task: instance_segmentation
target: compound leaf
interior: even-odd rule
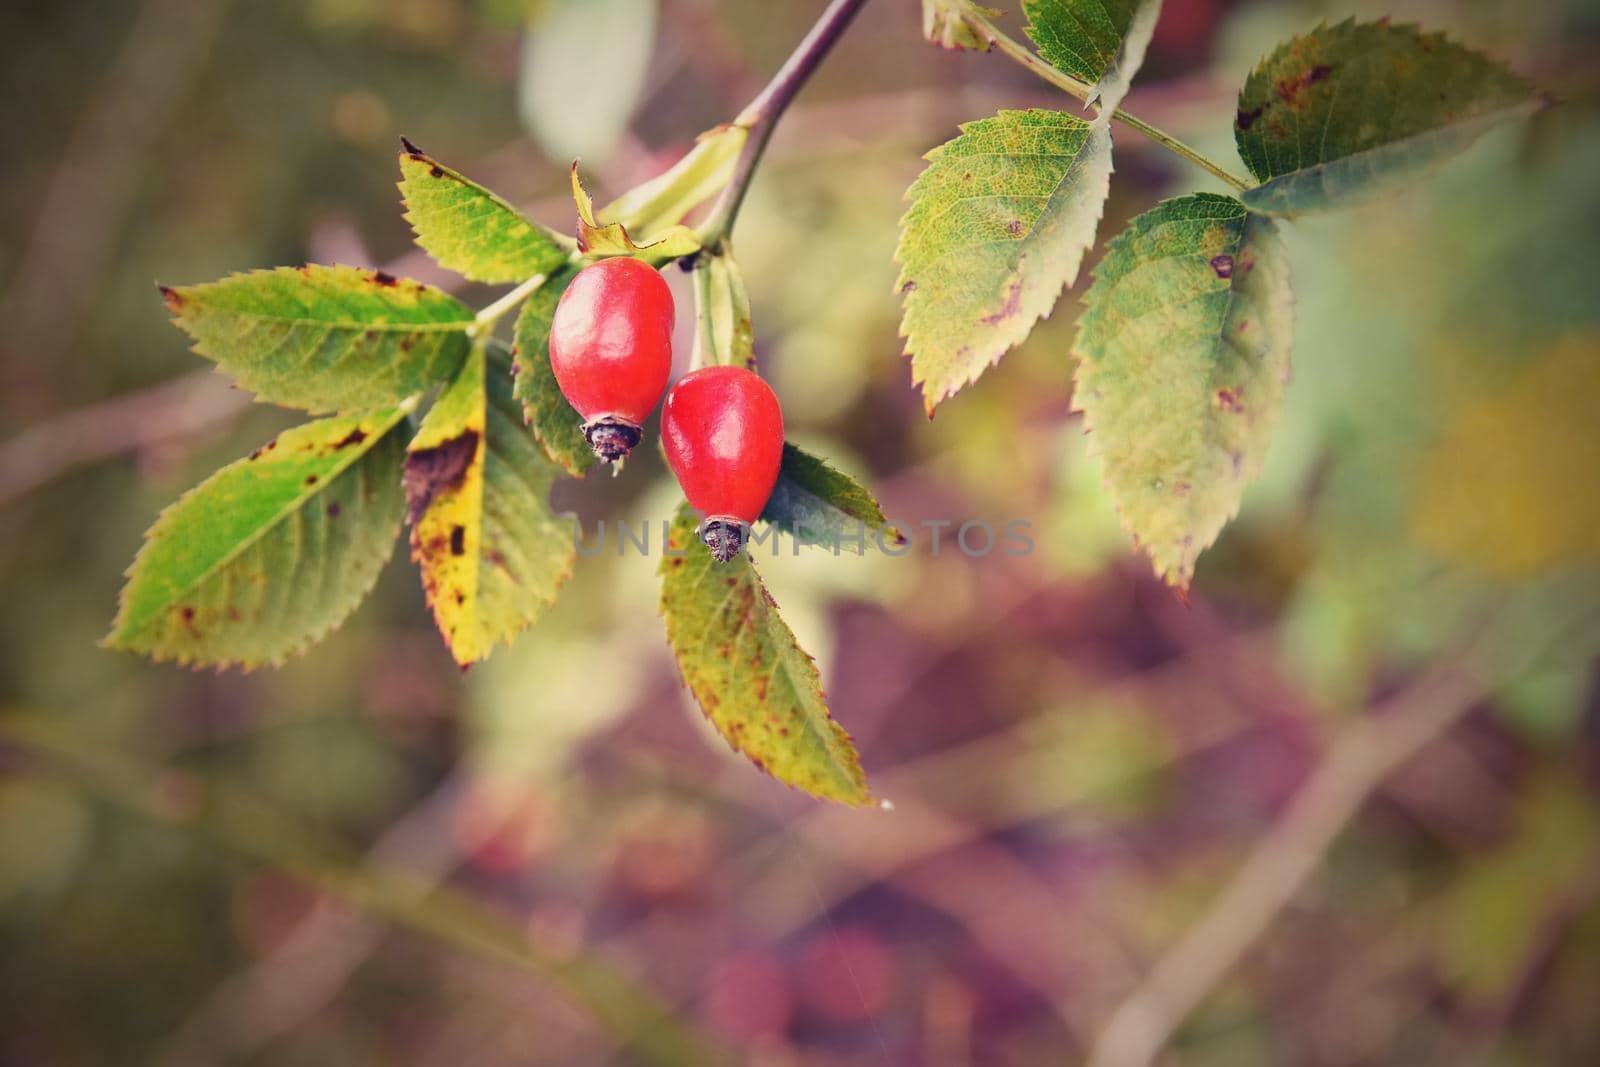
[[[1381,193],[1461,152],[1493,125],[1533,113],[1544,102],[1529,85],[1500,64],[1435,34],[1423,34],[1414,26],[1347,21],[1331,27],[1323,26],[1280,47],[1253,70],[1239,97],[1235,134],[1240,156],[1262,185],[1241,195],[1251,210],[1288,216],[1340,207]]]
[[[1160,0],[1023,0],[1022,8],[1029,21],[1026,30],[1043,58],[1058,69],[1095,86],[1088,102],[1098,102],[1104,115],[1118,108],[1142,62],[1161,10]]]
[[[514,396],[522,405],[524,418],[547,456],[573,476],[582,477],[597,461],[582,432],[582,418],[561,393],[550,364],[548,344],[554,312],[561,296],[577,272],[577,267],[569,266],[558,271],[524,302],[515,326],[512,368],[515,376]]]
[[[717,563],[697,538],[698,515],[685,504],[675,518],[660,569],[663,581],[661,605],[669,641],[685,681],[703,712],[730,745],[780,781],[819,797],[859,806],[873,802],[850,737],[829,715],[815,662],[798,645],[746,554],[724,564]]]
[[[453,376],[469,350],[465,331],[474,318],[470,309],[440,290],[378,271],[348,267],[308,265],[240,273],[214,283],[161,289],[176,324],[195,340],[194,351],[212,361],[260,399],[314,413],[371,411],[391,406]]]
[[[411,525],[411,557],[418,564],[427,598],[439,630],[456,661],[464,666],[488,657],[498,643],[509,642],[543,613],[571,573],[576,552],[573,524],[552,514],[547,500],[556,473],[523,428],[504,373],[488,374],[486,350],[478,346],[429,412],[406,453],[404,482]]]
[[[491,284],[517,283],[559,267],[569,256],[572,243],[528,218],[501,197],[432,158],[409,141],[402,138],[403,149],[399,155],[400,181],[406,216],[416,235],[417,244],[443,266],[473,281]]]
[[[1260,471],[1282,402],[1289,369],[1292,317],[1288,263],[1274,224],[1228,196],[1197,194],[1166,201],[1135,219],[1108,247],[1087,296],[1074,351],[1079,360],[1075,396],[1091,434],[1091,449],[1103,458],[1105,481],[1126,526],[1153,561],[1157,573],[1180,590],[1189,587],[1196,559],[1237,512],[1245,487]]]
[[[907,192],[912,204],[903,218],[896,258],[902,268],[897,285],[905,300],[901,328],[912,362],[912,381],[921,385],[927,411],[971,382],[1028,335],[1036,321],[1050,311],[1062,289],[1076,278],[1084,253],[1091,244],[1108,189],[1111,161],[1109,133],[1102,127],[1053,110],[1002,111],[994,117],[966,124],[958,137],[927,154],[929,165]]]
[[[130,570],[107,646],[184,664],[251,667],[278,663],[338,625],[370,591],[396,540],[404,508],[401,488],[402,410],[322,420],[291,429],[246,458],[223,468],[164,511],[145,536],[144,544]]]

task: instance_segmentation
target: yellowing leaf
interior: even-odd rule
[[[1600,466],[1600,337],[1590,335],[1560,343],[1509,382],[1504,389],[1464,408],[1454,417],[1422,461],[1411,519],[1412,536],[1431,552],[1502,579],[1517,580],[1557,568],[1600,562],[1600,496],[1591,490]]]
[[[599,211],[598,218],[602,223],[620,223],[629,231],[649,240],[681,221],[692,209],[721,192],[731,178],[735,164],[748,136],[745,126],[731,123],[718,126],[701,134],[693,147],[667,171],[625,193]]]
[[[661,608],[669,641],[685,681],[705,715],[732,747],[781,781],[819,797],[859,806],[873,802],[850,737],[830,716],[815,663],[798,645],[746,554],[719,565],[697,537],[698,517],[685,503],[672,523],[667,552],[661,563],[662,589]]]
[[[492,284],[517,283],[559,267],[568,257],[572,243],[528,218],[501,197],[432,158],[404,138],[399,160],[405,215],[415,231],[417,243],[441,265],[474,281]]]
[[[692,254],[701,248],[698,232],[681,225],[669,226],[642,245],[635,243],[625,225],[619,222],[601,224],[596,217],[591,197],[582,184],[576,161],[570,171],[571,188],[578,213],[577,247],[581,253],[592,256],[635,256],[656,265]]]
[[[1110,139],[1105,129],[1064,113],[1036,109],[1011,111],[964,125],[960,136],[927,154],[929,166],[911,187],[896,257],[902,269],[897,285],[904,298],[901,329],[912,364],[913,382],[921,385],[929,414],[941,401],[971,383],[1003,355],[1026,338],[1037,320],[1052,309],[1062,289],[1076,278],[1085,251],[1093,241],[1111,174]]]
[[[570,576],[576,552],[574,524],[551,514],[547,499],[555,473],[523,430],[502,374],[488,375],[485,349],[477,346],[455,381],[440,395],[408,449],[405,462],[405,487],[412,525],[411,550],[438,627],[455,659],[464,666],[485,658],[498,643],[510,641],[553,603],[560,585]]]
[[[1150,557],[1158,574],[1180,590],[1189,587],[1196,559],[1237,512],[1245,487],[1260,471],[1283,400],[1292,336],[1291,297],[1287,259],[1273,223],[1226,196],[1200,194],[1168,200],[1138,217],[1109,245],[1087,296],[1075,349],[1079,361],[1074,398],[1091,433],[1090,448],[1104,460],[1104,479],[1127,528]]]

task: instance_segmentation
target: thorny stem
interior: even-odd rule
[[[1086,103],[1093,92],[1092,86],[1055,68],[1025,46],[998,28],[987,15],[973,5],[962,0],[960,15],[974,31],[1003,53],[1047,82]],[[1251,187],[1251,183],[1233,174],[1201,153],[1172,136],[1121,109],[1113,111],[1112,117],[1134,129],[1155,143],[1210,173],[1237,191],[1243,191]]]
[[[703,246],[714,252],[732,228],[760,160],[779,118],[837,41],[867,0],[833,0],[809,32],[763,90],[740,114],[734,122],[748,130],[748,136],[732,175],[701,230]]]
[[[508,312],[518,306],[545,283],[548,275],[538,274],[528,279],[487,306],[477,312],[472,323],[467,327],[466,334],[475,339],[489,335],[502,317]]]

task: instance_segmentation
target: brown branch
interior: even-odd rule
[[[1252,947],[1305,884],[1332,843],[1381,783],[1457,722],[1490,688],[1494,674],[1480,662],[1487,647],[1482,640],[1471,643],[1470,650],[1429,672],[1412,687],[1374,709],[1369,716],[1342,730],[1317,768],[1208,911],[1161,958],[1140,985],[1111,1014],[1090,1057],[1088,1067],[1145,1067],[1154,1059],[1181,1024]]]

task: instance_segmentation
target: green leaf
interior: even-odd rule
[[[403,149],[398,159],[402,177],[400,184],[407,218],[415,231],[417,243],[443,266],[471,280],[491,284],[517,283],[557,268],[567,260],[573,243],[529,219],[501,197],[435,160],[402,137]]]
[[[739,365],[753,370],[756,364],[752,318],[748,293],[731,249],[725,242],[723,250],[717,255],[702,255],[696,260],[693,277],[697,314],[697,328],[691,362],[691,369],[714,365]]]
[[[1038,48],[1040,55],[1057,69],[1095,85],[1088,103],[1099,102],[1102,114],[1108,114],[1118,107],[1143,60],[1160,12],[1161,0],[1023,0],[1022,8],[1029,21],[1025,30]]]
[[[1377,195],[1459,153],[1493,125],[1530,114],[1544,103],[1531,87],[1502,65],[1442,37],[1384,21],[1360,24],[1352,20],[1293,39],[1256,66],[1239,96],[1234,132],[1241,157],[1262,185],[1241,195],[1251,210],[1288,216],[1334,208]]]
[[[561,160],[587,156],[604,157],[616,149],[643,94],[656,38],[659,0],[547,0],[530,6],[534,14],[524,38],[518,88],[519,114],[549,158]]]
[[[577,267],[569,266],[557,272],[525,301],[515,325],[513,354],[514,396],[523,406],[524,418],[547,456],[573,476],[581,478],[597,461],[582,432],[583,420],[560,391],[550,364],[548,344],[554,312],[561,296],[577,272]]]
[[[660,567],[663,582],[661,606],[669,641],[685,681],[704,713],[730,745],[780,781],[819,797],[859,806],[874,803],[849,735],[829,715],[816,666],[783,621],[748,556],[742,554],[726,564],[716,563],[697,537],[698,515],[686,504],[681,506],[671,528],[667,552]]]
[[[1035,322],[1050,311],[1062,289],[1076,278],[1084,253],[1092,241],[1108,189],[1111,162],[1109,134],[1101,127],[1063,113],[1035,109],[1005,112],[963,126],[961,135],[926,155],[930,164],[907,193],[912,202],[904,218],[896,257],[902,269],[897,285],[905,300],[901,329],[911,356],[913,381],[921,385],[930,416],[938,403],[970,383],[1029,334]]]
[[[404,509],[401,476],[403,410],[322,420],[291,429],[246,458],[223,468],[164,511],[149,531],[128,576],[107,646],[186,664],[252,667],[277,663],[313,642],[340,623],[370,591],[393,548]]]
[[[553,516],[547,500],[556,472],[525,432],[510,393],[507,373],[488,374],[485,348],[474,349],[456,380],[440,395],[406,452],[404,481],[411,522],[411,557],[419,566],[426,595],[440,632],[456,661],[465,666],[487,657],[498,643],[509,642],[553,604],[559,588],[571,574],[576,552],[573,522]]]
[[[447,294],[423,284],[371,270],[316,265],[241,273],[213,283],[160,290],[176,324],[196,341],[194,349],[263,400],[316,413],[369,411],[394,405],[455,374],[469,348],[465,331],[474,318],[471,310]]]
[[[748,128],[737,124],[722,124],[699,135],[693,148],[665,172],[625,193],[599,212],[598,219],[603,223],[621,223],[628,231],[650,239],[679,222],[694,208],[719,193],[730,180],[738,157],[748,137]]]
[[[786,442],[778,480],[761,516],[762,520],[776,525],[805,543],[834,546],[845,527],[856,529],[858,524],[870,533],[882,535],[886,544],[905,544],[904,535],[890,526],[879,504],[862,485],[818,458]]]
[[[577,165],[574,161],[570,174],[572,191],[578,214],[577,248],[586,255],[595,257],[618,256],[634,256],[656,266],[697,252],[701,247],[700,235],[694,230],[680,225],[669,226],[643,244],[635,243],[626,226],[618,222],[603,224],[597,220],[590,195],[582,184]]]
[[[1126,526],[1152,559],[1157,573],[1179,589],[1188,589],[1197,555],[1214,541],[1224,524],[1236,514],[1245,487],[1259,473],[1283,399],[1293,336],[1288,262],[1274,224],[1228,196],[1197,194],[1166,201],[1138,217],[1109,245],[1086,298],[1075,349],[1079,361],[1074,398],[1086,417],[1092,449],[1103,458],[1105,481]]]
[[[978,32],[964,16],[964,12],[969,8],[977,13],[991,17],[1001,15],[1001,10],[971,4],[966,0],[922,0],[923,35],[930,42],[950,50],[990,51],[994,43]]]

